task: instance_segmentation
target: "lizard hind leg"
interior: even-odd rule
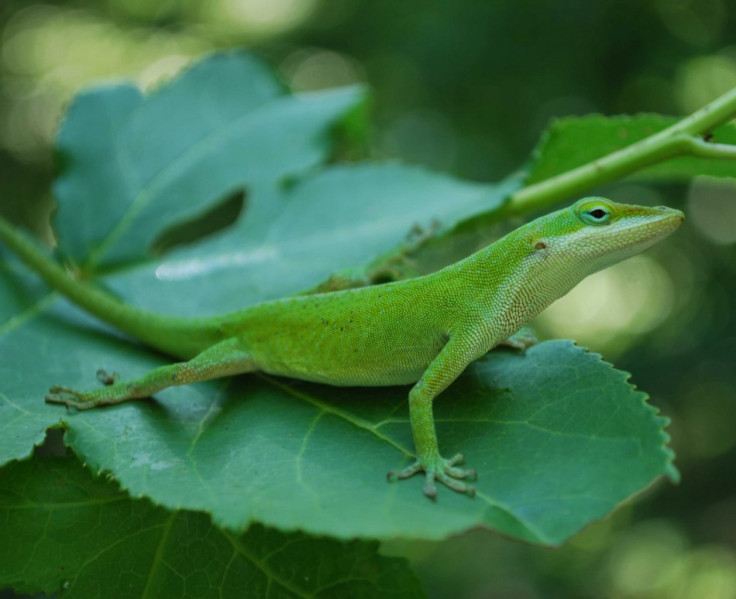
[[[59,404],[83,410],[149,397],[155,393],[169,387],[194,383],[258,370],[253,360],[238,338],[230,338],[208,348],[190,360],[159,367],[138,378],[126,381],[105,381],[107,386],[91,391],[80,391],[62,386],[53,386],[45,399],[47,403]]]

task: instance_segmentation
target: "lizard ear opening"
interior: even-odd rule
[[[542,250],[548,248],[547,243],[541,240],[539,242],[538,240],[534,246],[534,250]]]

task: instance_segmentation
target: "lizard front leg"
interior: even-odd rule
[[[161,390],[171,386],[183,385],[252,371],[257,369],[250,356],[237,338],[230,338],[205,350],[189,361],[159,367],[140,377],[132,380],[118,382],[115,378],[105,387],[91,391],[79,391],[61,386],[53,386],[46,398],[47,403],[61,404],[81,410],[121,403],[132,400],[149,397]]]
[[[409,393],[410,422],[416,450],[417,459],[415,463],[401,470],[387,473],[389,480],[408,478],[419,472],[425,472],[424,494],[431,498],[435,498],[437,493],[435,481],[439,481],[455,491],[473,496],[476,489],[460,479],[474,480],[477,473],[473,470],[456,468],[463,460],[463,456],[459,454],[450,459],[443,458],[439,451],[432,409],[432,401],[457,378],[471,361],[478,357],[470,336],[455,336],[450,339],[424,373],[422,377]]]

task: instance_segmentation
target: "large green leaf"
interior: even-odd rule
[[[640,114],[642,115],[608,117],[600,115],[593,115],[581,117],[568,117],[554,120],[547,129],[534,153],[534,160],[526,184],[532,184],[575,168],[633,144],[676,123],[678,119],[655,114]],[[709,175],[719,177],[736,177],[736,163],[732,160],[703,159],[694,157],[683,157],[665,161],[636,173],[637,178],[664,180],[687,180],[697,175]],[[736,127],[729,124],[715,128],[711,141],[728,144],[736,144]]]
[[[472,500],[443,489],[436,504],[422,496],[420,478],[395,484],[386,483],[385,472],[409,462],[412,445],[407,416],[406,388],[340,389],[261,377],[244,377],[163,391],[156,400],[81,413],[66,413],[41,401],[47,387],[58,382],[80,387],[94,386],[94,371],[101,366],[134,377],[166,360],[108,334],[61,301],[31,317],[19,320],[0,337],[2,396],[0,408],[15,415],[6,432],[17,452],[3,458],[25,456],[44,425],[66,422],[66,443],[96,471],[107,470],[134,496],[147,496],[166,507],[205,510],[220,524],[236,530],[255,520],[285,530],[297,529],[344,538],[358,536],[381,538],[401,536],[439,538],[482,524],[514,537],[545,544],[559,544],[591,520],[605,516],[617,504],[672,469],[662,430],[664,423],[625,381],[627,376],[568,342],[547,342],[531,349],[524,355],[497,351],[473,367],[435,403],[442,450],[449,454],[462,450],[479,473],[478,496]]]
[[[100,367],[130,378],[166,362],[166,358],[123,339],[55,296],[11,291],[28,287],[28,274],[8,272],[4,283],[12,290],[0,295],[0,313],[7,318],[0,331],[0,410],[9,415],[0,447],[2,461],[27,457],[47,426],[66,424],[66,443],[93,469],[109,471],[133,496],[147,496],[163,506],[208,511],[217,523],[238,531],[254,521],[287,530],[296,529],[343,538],[442,537],[482,524],[514,537],[544,544],[558,544],[664,473],[674,476],[662,421],[627,383],[625,375],[568,342],[545,343],[522,355],[499,352],[476,364],[438,399],[436,407],[441,446],[446,455],[462,450],[479,473],[478,496],[472,500],[442,488],[436,504],[422,496],[420,478],[388,485],[384,472],[409,462],[412,449],[405,388],[341,389],[253,376],[165,390],[154,400],[76,414],[41,402],[48,386],[56,384],[85,388],[97,385],[94,373]],[[273,180],[252,186],[245,210],[234,227],[196,245],[156,258],[148,257],[136,227],[110,226],[105,202],[86,207],[78,243],[74,226],[59,228],[60,244],[83,262],[100,247],[115,249],[119,266],[99,281],[133,303],[171,313],[198,315],[232,309],[313,286],[335,271],[360,266],[402,245],[413,229],[450,231],[459,221],[498,209],[518,182],[495,186],[473,184],[399,165],[332,167],[282,185]],[[150,233],[164,231],[171,223],[168,214],[156,208],[143,227]],[[310,148],[296,144],[309,156],[294,155],[295,165],[317,160]],[[170,126],[152,121],[150,134],[167,137]],[[78,210],[75,199],[62,195],[60,212]],[[73,129],[67,128],[68,161],[75,162]],[[209,174],[198,163],[190,165],[206,188]],[[320,119],[313,134],[322,139],[331,119]],[[265,129],[284,115],[273,113],[259,124]],[[129,161],[148,160],[143,151],[128,154]],[[333,106],[333,93],[312,100]],[[246,161],[256,149],[237,147]],[[108,106],[123,104],[124,88]],[[184,100],[168,110],[189,110]],[[136,260],[120,262],[128,250]],[[280,172],[278,165],[268,165],[267,172]]]
[[[0,479],[0,575],[0,588],[11,587],[18,591],[56,593],[63,598],[117,597],[246,598],[347,598],[422,597],[423,593],[404,559],[378,556],[376,543],[315,539],[299,533],[286,534],[254,525],[248,532],[236,535],[213,526],[207,516],[190,512],[170,512],[145,500],[132,500],[112,484],[93,479],[75,460],[45,458],[6,466]]]
[[[135,86],[124,84],[100,88],[79,95],[72,105],[56,140],[62,168],[54,188],[60,206],[55,220],[62,251],[89,268],[140,259],[147,256],[152,243],[163,230],[199,215],[236,188],[265,186],[311,168],[325,158],[329,148],[325,131],[359,101],[363,93],[356,87],[311,94],[285,95],[271,73],[259,62],[242,53],[216,55],[190,69],[171,83],[144,97]]]

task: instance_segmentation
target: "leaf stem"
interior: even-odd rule
[[[506,215],[516,215],[542,209],[568,197],[583,193],[590,189],[617,178],[625,176],[652,165],[679,156],[690,156],[714,159],[736,159],[736,146],[707,142],[699,137],[736,116],[736,87],[670,127],[619,150],[564,173],[520,189],[511,195],[509,201],[502,212]]]

